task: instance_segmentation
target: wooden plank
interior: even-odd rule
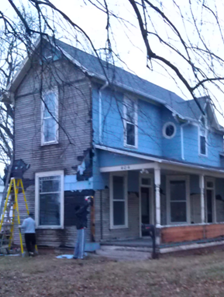
[[[206,225],[205,228],[205,237],[208,239],[216,238],[220,237],[224,237],[224,224],[215,224],[213,225]]]
[[[174,227],[162,228],[161,231],[161,243],[173,243],[191,241],[203,239],[203,226],[177,226],[179,227]]]

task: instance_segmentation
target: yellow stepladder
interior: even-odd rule
[[[2,215],[1,214],[0,231],[0,250],[5,249],[6,249],[8,253],[12,245],[14,231],[15,219],[16,211],[17,213],[17,218],[18,226],[19,226],[21,222],[20,221],[19,206],[18,199],[19,190],[21,189],[23,196],[27,212],[28,216],[29,215],[29,211],[25,193],[23,183],[21,178],[11,178],[6,198]],[[21,254],[24,255],[22,236],[20,228],[19,229],[19,236],[20,242]],[[9,213],[12,212],[12,217],[10,217],[10,222],[8,221],[9,219]],[[37,244],[35,247],[36,252],[38,253]],[[6,213],[7,207],[9,207],[7,216]],[[11,206],[11,204],[13,206],[11,211],[10,207]],[[13,189],[14,191],[11,190]]]

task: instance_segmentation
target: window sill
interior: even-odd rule
[[[113,226],[110,228],[111,230],[122,229],[126,229],[129,227],[125,225],[121,225],[119,226]]]
[[[42,143],[41,144],[42,148],[44,146],[54,145],[59,144],[59,141],[52,141],[54,142]]]
[[[43,229],[41,230],[46,229],[64,229],[64,226],[52,226],[48,225],[50,226],[38,226],[37,225],[36,230],[40,229],[39,230]]]
[[[200,154],[199,152],[199,157],[203,157],[207,158],[209,156],[206,154]]]
[[[134,146],[126,144],[124,144],[124,147],[134,149],[138,149],[138,146]]]

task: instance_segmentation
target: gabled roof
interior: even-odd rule
[[[176,94],[139,77],[121,68],[108,63],[101,59],[100,60],[96,57],[59,40],[55,40],[51,44],[59,50],[73,63],[79,67],[89,75],[98,79],[104,82],[108,82],[113,85],[133,93],[162,104],[167,108],[184,120],[186,120],[198,122],[202,114],[194,99],[186,101]],[[21,81],[23,76],[27,73],[30,63],[28,57],[23,63],[21,67],[8,89],[14,91]],[[210,100],[209,97],[202,97],[198,99],[198,101],[204,111]],[[39,44],[39,39],[36,43],[35,48],[38,48]],[[217,124],[216,128],[219,130],[220,126]],[[215,123],[217,120],[215,117]]]
[[[156,100],[162,103],[166,103],[172,106],[173,102],[181,102],[184,100],[174,93],[168,90],[158,86],[131,73],[119,67],[117,67],[102,60],[100,60],[96,57],[81,50],[67,44],[59,40],[56,40],[56,45],[70,55],[74,59],[78,62],[93,75],[104,80],[108,80],[112,84],[139,94],[147,98],[151,97],[151,98]]]

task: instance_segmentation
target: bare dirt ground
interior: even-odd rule
[[[0,257],[0,296],[4,297],[21,296],[25,297],[48,296],[53,297],[88,296],[92,297],[99,296],[146,296],[154,296],[158,297],[163,296],[179,296],[184,297],[197,296],[201,297],[210,296],[224,296],[224,251],[217,251],[212,253],[199,255],[179,257],[171,256],[157,260],[134,261],[128,262],[117,262],[112,260],[108,260],[97,256],[91,256],[82,261],[63,259],[56,259],[54,254],[43,254],[33,258],[9,257]]]

